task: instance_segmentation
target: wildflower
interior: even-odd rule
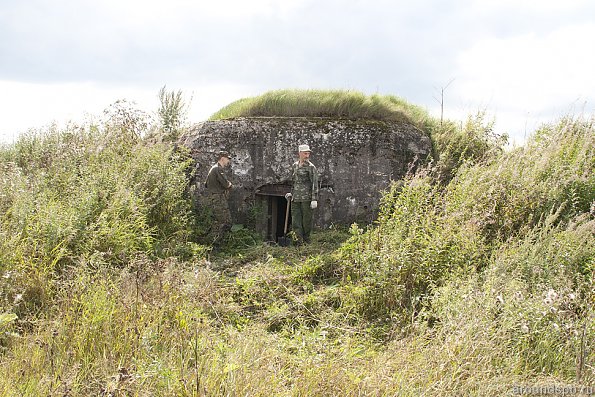
[[[549,289],[547,293],[547,297],[551,298],[552,301],[554,301],[558,298],[558,294],[552,289]]]
[[[548,305],[552,305],[557,298],[558,298],[558,294],[552,289],[549,289],[547,293],[546,292],[546,297],[544,298],[544,302]]]
[[[529,327],[525,324],[524,323],[521,327],[521,331],[524,333],[529,333]]]
[[[500,304],[504,304],[504,300],[502,296],[502,294],[498,294],[496,298],[496,301]]]

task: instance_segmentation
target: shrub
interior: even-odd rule
[[[395,184],[384,196],[377,225],[365,232],[356,230],[353,237],[340,248],[340,257],[346,274],[343,278],[350,282],[362,284],[367,292],[362,297],[359,310],[369,320],[388,321],[400,329],[410,325],[428,301],[434,288],[443,284],[452,272],[461,272],[481,266],[487,254],[482,241],[472,230],[460,228],[442,212],[444,198],[438,186],[433,184],[430,178],[422,175],[409,177],[402,188]]]
[[[446,209],[456,221],[469,227],[475,228],[490,241],[503,241],[518,234],[525,233],[551,213],[559,211],[558,222],[566,222],[578,214],[589,212],[595,199],[595,134],[593,128],[593,121],[563,119],[557,125],[545,126],[532,137],[526,147],[515,149],[504,154],[488,165],[479,167],[465,166],[447,189],[447,202]]]
[[[190,162],[189,155],[165,145],[151,145],[131,139],[113,140],[114,127],[110,124],[103,126],[90,125],[82,126],[71,125],[62,131],[52,127],[46,131],[31,132],[23,136],[11,147],[2,151],[2,169],[6,171],[0,181],[2,192],[0,199],[0,274],[9,274],[10,278],[1,278],[2,288],[7,294],[4,303],[9,308],[16,296],[52,297],[53,282],[64,268],[79,263],[79,259],[101,255],[102,260],[115,266],[122,266],[140,254],[155,256],[171,255],[193,238],[195,225],[187,190],[187,172]],[[36,308],[47,299],[35,298],[35,305],[19,304],[24,307]],[[31,296],[26,291],[40,291]],[[129,137],[140,133],[134,131]]]
[[[481,346],[485,349],[458,358],[464,361],[481,359],[475,354],[490,354],[492,365],[526,376],[555,375],[564,379],[591,380],[595,378],[595,372],[586,364],[595,360],[595,356],[589,349],[595,342],[595,327],[593,305],[595,249],[592,243],[595,238],[595,221],[582,218],[565,228],[539,225],[526,238],[503,247],[497,252],[483,274],[473,274],[465,278],[455,279],[437,290],[432,302],[433,312],[440,324],[438,328],[442,343]]]
[[[428,309],[433,291],[453,277],[484,269],[490,262],[490,257],[503,245],[521,238],[547,217],[555,225],[564,225],[576,216],[589,213],[595,200],[594,139],[591,122],[563,120],[557,128],[546,128],[525,148],[500,155],[484,151],[491,146],[487,144],[477,151],[476,164],[467,161],[448,185],[435,184],[432,171],[422,170],[416,175],[408,177],[402,184],[396,184],[384,195],[377,223],[365,231],[354,228],[354,236],[339,249],[339,265],[334,266],[344,272],[340,278],[348,283],[358,283],[366,290],[359,303],[359,312],[371,321],[386,320],[400,329],[415,322],[416,316]]]
[[[159,118],[160,126],[163,136],[163,140],[166,142],[175,142],[182,133],[187,112],[188,105],[185,102],[181,90],[176,91],[167,91],[164,85],[160,90],[158,95],[160,102],[160,106],[157,112]]]
[[[432,129],[431,135],[433,146],[435,162],[433,172],[441,182],[448,183],[463,165],[472,165],[482,163],[488,163],[495,160],[502,154],[504,146],[507,142],[507,135],[501,135],[494,132],[493,127],[494,122],[485,122],[485,112],[480,112],[473,116],[469,116],[464,126],[460,128],[453,122],[447,122]]]

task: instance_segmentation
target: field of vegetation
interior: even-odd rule
[[[513,395],[529,390],[595,390],[595,119],[570,116],[536,130],[523,147],[505,149],[506,137],[495,132],[482,113],[470,117],[465,124],[436,120],[401,99],[346,92],[279,91],[236,102],[212,117],[269,116],[379,117],[378,108],[397,109],[395,119],[412,121],[432,137],[435,156],[416,172],[384,192],[379,215],[374,224],[337,227],[314,233],[312,245],[282,248],[265,243],[246,227],[235,227],[216,253],[204,238],[208,219],[194,211],[188,187],[194,165],[183,149],[171,144],[183,129],[180,94],[161,92],[160,121],[153,125],[144,114],[121,102],[112,105],[102,122],[32,131],[0,149],[0,396],[490,396]],[[255,103],[275,103],[273,110],[252,112]]]

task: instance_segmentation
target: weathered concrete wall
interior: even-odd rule
[[[430,138],[410,124],[365,120],[352,120],[317,118],[239,118],[230,120],[202,122],[193,127],[180,141],[189,148],[196,163],[196,191],[201,194],[202,184],[210,167],[215,161],[215,154],[223,148],[233,155],[231,169],[235,188],[230,196],[230,205],[234,222],[243,223],[259,201],[256,192],[282,184],[289,177],[290,166],[297,158],[298,144],[309,144],[312,150],[311,161],[318,167],[321,186],[319,201],[319,208],[315,214],[315,225],[325,227],[334,223],[349,224],[355,221],[370,222],[376,214],[381,193],[391,181],[401,179],[406,173],[410,164],[416,159],[422,162],[430,155],[431,147]]]

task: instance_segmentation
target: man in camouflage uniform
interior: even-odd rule
[[[286,199],[292,201],[291,209],[292,221],[292,230],[296,233],[297,244],[306,243],[310,243],[310,235],[312,228],[312,211],[317,208],[318,192],[319,192],[318,183],[318,173],[316,168],[309,160],[311,151],[308,145],[299,145],[298,150],[299,159],[292,166],[292,175],[291,173],[292,188],[291,192],[285,195]]]
[[[210,236],[214,244],[218,243],[226,231],[230,229],[232,221],[228,201],[229,192],[232,188],[232,184],[225,173],[225,167],[228,167],[231,161],[229,153],[221,150],[218,154],[218,161],[210,168],[205,182],[206,192],[204,199],[204,206],[211,209],[213,217],[213,223],[211,227]]]

